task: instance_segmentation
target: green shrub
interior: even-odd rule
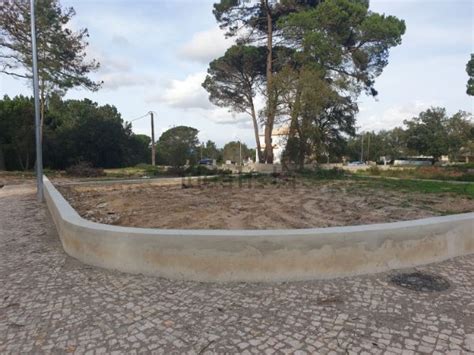
[[[474,173],[467,173],[458,177],[457,180],[461,181],[474,182]]]
[[[153,165],[142,163],[138,163],[140,164],[135,165],[136,168],[145,170],[148,167]]]
[[[157,176],[162,174],[162,172],[159,167],[151,165],[147,165],[144,169],[145,173],[149,176]]]
[[[184,171],[185,175],[190,176],[199,176],[212,175],[216,175],[217,171],[213,169],[210,169],[204,165],[195,165],[189,167]]]
[[[217,172],[218,175],[232,175],[232,170],[228,169],[219,169]]]
[[[301,170],[301,175],[305,177],[319,179],[340,179],[345,177],[347,173],[342,169],[335,167],[331,169],[326,169],[318,168],[314,170],[310,170],[306,169],[302,171]]]
[[[474,169],[474,163],[462,163],[460,164],[451,165],[448,167],[462,170],[466,170],[466,171],[470,169]]]

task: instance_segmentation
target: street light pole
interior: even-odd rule
[[[30,0],[31,22],[31,34],[33,73],[33,88],[34,94],[35,116],[35,129],[36,151],[36,169],[37,191],[37,198],[39,202],[43,202],[43,171],[42,150],[42,146],[40,130],[40,114],[39,91],[38,71],[37,54],[36,34],[35,11],[35,0]]]

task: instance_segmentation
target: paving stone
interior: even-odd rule
[[[34,353],[120,354],[137,353],[168,354],[214,354],[218,353],[275,354],[291,353],[308,354],[357,354],[415,354],[420,352],[462,354],[474,352],[474,255],[461,257],[411,270],[441,275],[453,285],[446,291],[425,293],[402,289],[387,282],[394,272],[329,280],[267,284],[261,283],[201,283],[127,274],[87,266],[65,254],[45,205],[36,203],[33,187],[29,185],[5,186],[0,193],[0,354]]]

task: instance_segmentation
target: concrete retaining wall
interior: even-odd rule
[[[437,217],[405,222],[356,226],[290,230],[175,230],[132,228],[99,224],[82,219],[56,189],[49,180],[45,178],[45,197],[65,251],[86,264],[133,273],[156,275],[174,279],[186,279],[204,281],[278,281],[328,278],[378,272],[396,268],[412,267],[463,255],[474,253],[474,213]]]

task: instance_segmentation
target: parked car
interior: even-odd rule
[[[205,159],[201,159],[198,163],[199,165],[203,165],[210,166],[214,165],[214,160],[212,159],[207,158]]]
[[[354,162],[350,162],[349,161],[348,166],[363,166],[367,165],[363,162],[359,161],[352,161]]]

